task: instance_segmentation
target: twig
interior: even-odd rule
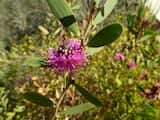
[[[69,82],[61,95],[57,104],[55,112],[51,120],[55,120],[58,113],[58,111],[62,102],[67,90],[68,90],[69,87],[71,83]]]
[[[92,23],[95,16],[95,7],[94,9],[95,5],[93,5],[91,9],[90,8],[90,12],[89,15],[87,19],[87,23],[85,31],[84,30],[83,40],[86,40],[87,38],[87,37],[91,31],[93,27],[93,24]]]

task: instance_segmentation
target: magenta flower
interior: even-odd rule
[[[129,69],[130,68],[131,69],[136,67],[136,63],[134,61],[130,61],[127,65]]]
[[[48,65],[53,68],[59,73],[70,72],[68,73],[73,73],[77,70],[76,69],[82,66],[86,65],[87,61],[87,57],[83,47],[81,44],[81,42],[76,39],[71,39],[64,41],[64,43],[63,44],[59,46],[58,50],[52,50],[54,49],[49,50],[49,52]]]
[[[119,52],[120,53],[116,53],[114,57],[116,61],[117,60],[124,60],[125,58],[124,54]]]

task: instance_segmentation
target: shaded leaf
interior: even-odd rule
[[[38,93],[34,92],[27,92],[23,94],[23,97],[27,100],[38,105],[43,106],[49,107],[53,107],[54,104],[53,103],[49,98]]]
[[[105,14],[102,14],[101,10],[97,15],[95,19],[94,24],[98,24],[105,20],[110,14],[116,5],[118,1],[119,0],[107,0],[105,4],[104,5],[103,10],[104,8],[103,13]],[[97,1],[97,4],[99,4],[99,1]]]
[[[6,85],[4,83],[0,81],[0,87],[4,87]]]
[[[69,108],[62,113],[62,114],[69,115],[75,115],[76,114],[85,112],[95,107],[93,104],[89,103],[86,103],[82,104]]]
[[[67,27],[69,31],[70,31],[76,35],[78,35],[79,37],[80,33],[78,26],[78,23],[77,25],[76,20],[71,9],[66,1],[67,0],[47,0],[48,4],[50,7],[55,17],[61,21],[61,23],[65,26],[63,27]]]
[[[75,22],[76,22],[76,20],[74,16],[72,15],[64,17],[61,19],[60,18],[61,23],[66,27],[68,27]]]
[[[137,89],[141,91],[142,92],[144,92],[144,89],[138,84],[136,84]]]
[[[102,104],[100,100],[99,100],[94,96],[82,87],[77,84],[74,83],[74,85],[79,92],[89,101],[95,105],[98,106],[102,106]]]
[[[131,94],[130,96],[130,94],[128,95],[129,94],[125,95],[126,100],[129,105],[132,106]]]
[[[110,44],[118,38],[121,34],[122,30],[122,26],[120,24],[116,23],[114,24],[112,24],[104,28],[96,34],[93,38],[89,40],[88,45],[90,47],[100,47],[105,45],[109,45]]]

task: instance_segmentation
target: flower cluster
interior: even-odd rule
[[[119,52],[115,54],[114,59],[118,61],[124,61],[125,59],[125,55],[123,53]],[[137,66],[135,62],[131,60],[131,62],[130,60],[127,64],[127,67],[130,69],[136,68],[136,66]]]
[[[116,61],[117,60],[124,60],[125,58],[124,54],[122,53],[116,53],[114,57]]]
[[[81,42],[76,39],[71,39],[64,41],[63,44],[60,45],[57,50],[52,49],[50,50],[49,51],[48,63],[49,67],[51,67],[55,69],[58,73],[62,73],[66,72],[73,73],[77,70],[76,69],[82,66],[86,65],[87,61],[87,56],[82,45],[81,46]]]
[[[136,67],[136,63],[134,61],[130,61],[129,63],[128,61],[128,65],[127,63],[128,68],[132,69]]]

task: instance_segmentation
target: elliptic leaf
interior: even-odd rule
[[[88,45],[90,47],[100,47],[105,45],[109,45],[110,44],[114,41],[121,35],[122,31],[122,26],[120,24],[116,23],[114,24],[112,24],[104,28],[96,34],[93,38],[89,40]]]
[[[34,92],[27,92],[23,94],[23,97],[27,100],[38,105],[48,107],[53,107],[54,104],[53,103],[49,98],[38,93]]]
[[[89,103],[86,103],[82,104],[69,108],[62,113],[62,114],[69,115],[75,115],[76,114],[85,112],[95,107],[93,104]]]
[[[100,100],[99,100],[94,96],[82,87],[77,84],[74,84],[74,85],[79,92],[89,101],[95,105],[98,106],[102,106],[102,104]]]

